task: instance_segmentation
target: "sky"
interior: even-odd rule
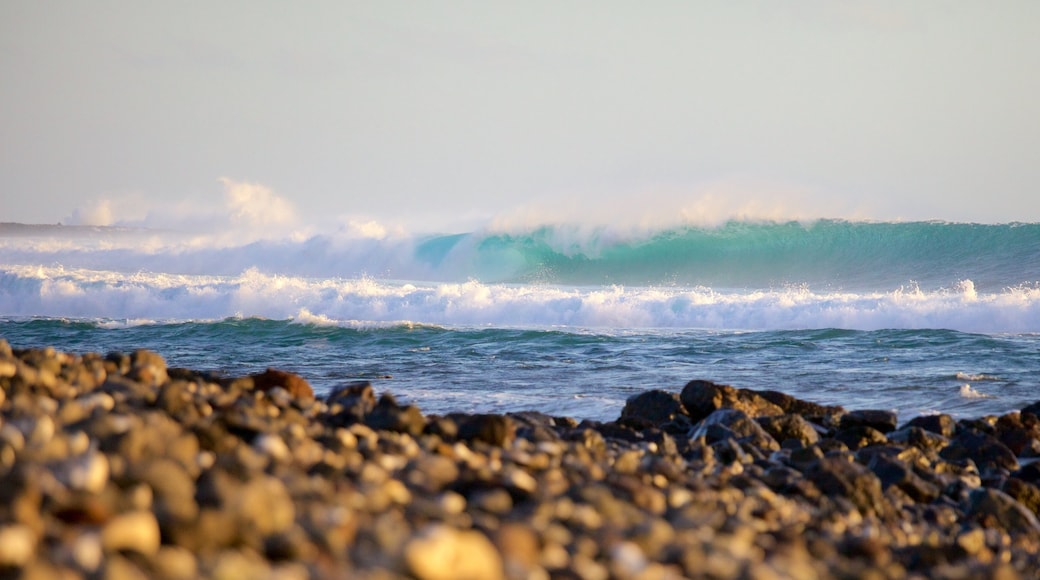
[[[1040,2],[891,1],[579,2],[568,1],[324,2],[223,1],[219,2],[0,2],[0,222],[118,224],[174,227],[239,219],[264,227],[403,224],[410,228],[450,229],[481,223],[750,218],[931,219],[988,222],[1040,220]]]

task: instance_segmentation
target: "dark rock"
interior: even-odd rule
[[[677,394],[655,389],[634,395],[628,398],[621,412],[620,418],[636,418],[657,425],[672,421],[679,417],[687,414]]]
[[[949,438],[954,435],[956,428],[956,423],[950,414],[938,414],[936,415],[925,415],[916,417],[907,423],[904,427],[918,427],[927,431]]]
[[[844,497],[857,507],[862,514],[883,517],[890,512],[890,505],[884,496],[879,478],[868,468],[860,464],[838,457],[824,457],[817,462],[807,475],[823,494]]]
[[[435,435],[446,441],[454,441],[458,435],[458,427],[455,421],[446,417],[432,415],[427,417],[427,423],[424,432],[428,434]]]
[[[949,439],[937,433],[926,430],[920,427],[907,425],[898,430],[888,433],[887,437],[890,442],[913,446],[927,452],[937,452],[949,444]]]
[[[744,443],[765,451],[774,451],[779,449],[779,445],[773,437],[755,421],[742,411],[728,408],[716,410],[696,425],[694,430],[689,437],[696,439],[703,437],[711,444],[726,438],[736,439],[740,443]]]
[[[1009,477],[1003,485],[1003,491],[1013,498],[1033,513],[1040,515],[1040,487],[1022,480],[1015,477]]]
[[[897,423],[897,415],[894,411],[880,410],[856,410],[843,415],[840,422],[840,429],[845,430],[854,427],[864,426],[869,427],[883,433],[887,433],[896,429]]]
[[[867,466],[878,478],[885,489],[894,485],[916,502],[923,503],[929,503],[940,495],[941,489],[936,485],[926,481],[916,474],[912,468],[904,462],[895,457],[882,454],[874,454]]]
[[[1019,465],[1015,454],[996,438],[987,434],[970,431],[963,431],[951,440],[949,445],[939,452],[940,457],[949,460],[971,459],[982,471],[995,468],[1000,468],[1012,471],[1018,469]]]
[[[885,444],[889,441],[886,436],[878,430],[867,425],[856,425],[843,428],[836,433],[832,438],[843,443],[850,449],[855,450],[871,445]]]
[[[458,438],[467,441],[480,441],[495,446],[505,446],[512,442],[516,434],[516,426],[513,420],[506,416],[494,414],[479,414],[467,416],[452,416],[458,424]]]
[[[1019,413],[1011,413],[998,418],[995,426],[997,438],[1004,444],[1017,456],[1027,455],[1034,456],[1040,449],[1040,426],[1034,415],[1026,415],[1025,421]]]
[[[1038,417],[1040,417],[1040,401],[1037,401],[1021,409],[1021,413],[1028,413]]]
[[[970,418],[961,419],[957,421],[956,433],[971,431],[991,435],[996,435],[996,417],[992,416],[987,416],[979,418]]]
[[[348,425],[364,421],[365,417],[375,406],[377,401],[374,390],[370,382],[366,381],[356,381],[335,389],[326,397],[326,402],[334,418],[334,423],[338,425]]]
[[[756,420],[774,439],[782,444],[786,440],[796,440],[804,447],[816,443],[820,438],[816,427],[797,413],[778,416],[768,417],[762,417]]]
[[[399,406],[391,395],[385,393],[377,404],[365,418],[365,422],[371,429],[405,433],[416,436],[422,433],[426,426],[426,421],[417,407],[411,405]]]
[[[811,421],[818,421],[836,425],[841,416],[847,413],[843,407],[822,405],[809,401],[805,401],[775,390],[756,391],[762,397],[781,408],[786,414],[799,415]]]
[[[254,382],[254,388],[261,391],[265,392],[277,387],[283,388],[295,398],[300,399],[314,399],[313,391],[308,382],[299,375],[289,372],[272,368],[268,368],[265,372],[250,375]]]
[[[1040,485],[1040,461],[1032,461],[1024,464],[1020,469],[1010,474],[1014,477],[1033,484]]]
[[[739,391],[732,386],[719,384],[710,381],[694,380],[686,384],[680,396],[680,400],[693,421],[701,420],[717,410],[726,408],[741,410],[751,418],[785,414],[781,408],[752,391]]]
[[[995,489],[980,488],[971,492],[969,496],[969,504],[966,510],[967,516],[987,527],[997,526],[1014,535],[1024,535],[1033,538],[1040,538],[1040,525],[1035,514],[1031,512],[1014,499],[1005,493]]]

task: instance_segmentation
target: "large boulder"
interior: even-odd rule
[[[687,414],[678,394],[667,392],[659,389],[655,389],[634,395],[628,398],[620,416],[623,419],[635,419],[647,422],[658,426],[681,417],[685,418]]]
[[[895,430],[897,426],[897,415],[895,412],[886,410],[856,410],[843,415],[840,422],[840,428],[844,430],[849,428],[862,426],[871,428],[884,433],[888,433]]]
[[[816,427],[802,416],[797,414],[787,414],[787,415],[764,417],[757,419],[758,423],[777,441],[782,444],[786,441],[796,441],[803,447],[809,446],[819,441],[820,437]]]
[[[713,443],[726,439],[732,439],[763,451],[774,451],[780,448],[775,439],[761,426],[742,411],[735,409],[719,409],[697,424],[691,435],[693,439],[705,438],[708,443]]]
[[[296,374],[278,369],[268,368],[265,372],[250,375],[254,382],[254,387],[258,390],[266,392],[277,387],[283,388],[295,398],[300,399],[314,399],[314,394],[312,389],[307,381],[300,376]]]
[[[686,385],[680,395],[680,400],[693,421],[700,421],[715,411],[721,409],[735,409],[743,412],[751,418],[780,415],[784,414],[783,409],[767,400],[753,391],[745,390],[739,390],[731,386],[704,380],[693,380]]]
[[[981,472],[997,468],[1012,471],[1018,470],[1019,465],[1016,456],[1010,449],[993,436],[983,433],[971,431],[964,431],[952,439],[949,444],[939,452],[940,457],[947,460],[956,460],[971,459],[978,467]]]
[[[879,478],[869,469],[861,464],[849,461],[843,457],[832,456],[822,458],[814,464],[807,474],[809,478],[824,495],[846,498],[864,515],[874,515],[883,517],[891,511],[891,505],[884,496]]]
[[[952,437],[956,430],[956,423],[952,416],[947,414],[935,414],[918,416],[907,423],[904,427],[917,427],[942,436],[948,438]]]

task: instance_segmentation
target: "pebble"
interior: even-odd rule
[[[132,551],[147,556],[153,555],[158,551],[160,544],[160,532],[158,523],[154,514],[149,511],[137,511],[120,514],[111,519],[103,528],[101,533],[102,545],[107,552],[124,551]]]
[[[408,571],[420,580],[493,580],[503,578],[503,565],[499,554],[492,543],[481,533],[469,530],[458,530],[441,525],[433,525],[421,531],[409,541],[404,550],[404,557]]]

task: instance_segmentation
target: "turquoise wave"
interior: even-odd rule
[[[962,279],[972,279],[977,286],[996,289],[1040,282],[1040,224],[978,224],[935,222],[882,223],[823,220],[807,223],[754,223],[733,221],[715,228],[681,227],[620,239],[608,228],[585,230],[563,226],[546,226],[519,233],[482,233],[431,237],[416,247],[416,259],[435,269],[444,267],[483,281],[574,284],[699,285],[714,287],[766,287],[789,284],[827,284],[851,288],[886,288],[915,281],[923,288],[943,287]]]

